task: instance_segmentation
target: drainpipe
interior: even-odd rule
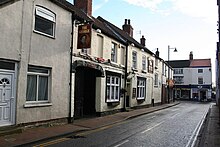
[[[74,27],[75,21],[74,16],[74,12],[72,12],[72,16],[71,21],[72,25],[71,34],[71,38],[70,53],[70,80],[69,85],[70,89],[69,98],[69,110],[68,123],[72,123],[73,122],[71,114],[72,108],[72,63],[73,59],[72,61],[73,47],[73,41]]]
[[[124,108],[123,108],[125,112],[126,110],[126,102],[127,90],[126,92],[127,88],[127,78],[128,74],[127,73],[128,59],[128,42],[126,42],[126,50],[125,63],[125,71],[124,84]]]

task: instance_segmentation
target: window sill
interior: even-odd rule
[[[54,39],[55,39],[55,36],[52,36],[42,32],[35,30],[32,31],[34,32],[41,35]]]
[[[146,70],[142,70],[142,73],[147,73],[147,71]]]
[[[24,108],[28,108],[39,107],[43,107],[52,106],[52,103],[26,103],[25,105],[24,103]]]
[[[145,101],[145,98],[137,98],[137,101]]]
[[[116,106],[120,104],[120,102],[118,101],[114,101],[116,102],[107,102],[107,106]]]

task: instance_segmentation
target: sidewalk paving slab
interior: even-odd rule
[[[198,147],[220,147],[220,125],[219,114],[219,110],[218,106],[214,105],[213,104],[209,111],[209,114],[207,116],[206,121],[204,125],[204,130],[202,132],[202,138],[200,142],[199,143]]]
[[[174,106],[179,104],[179,102],[175,102],[175,103],[166,104],[154,107],[146,108],[136,109],[126,112],[121,112],[114,114],[101,117],[97,117],[88,119],[82,119],[76,120],[71,124],[67,124],[49,127],[42,127],[27,129],[23,130],[23,132],[18,134],[13,134],[5,136],[1,136],[0,139],[0,146],[3,147],[8,147],[12,146],[25,145],[36,142],[45,141],[49,139],[56,138],[72,134],[75,134],[80,132],[92,130],[111,125],[124,121],[131,118],[150,113],[163,109]]]

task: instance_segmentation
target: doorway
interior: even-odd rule
[[[14,121],[14,118],[13,113],[15,109],[15,106],[13,102],[14,99],[13,94],[13,87],[14,83],[13,77],[14,79],[14,75],[13,73],[5,72],[0,72],[0,126],[2,126],[13,125]]]
[[[101,72],[99,70],[87,67],[81,66],[80,66],[76,68],[75,77],[75,89],[74,96],[75,94],[74,103],[74,117],[75,119],[88,117],[92,117],[96,116],[96,77],[101,76]]]

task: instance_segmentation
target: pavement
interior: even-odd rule
[[[205,121],[202,128],[200,132],[199,139],[197,140],[199,140],[196,146],[197,147],[220,147],[220,126],[219,107],[215,104],[213,104],[210,108],[207,116],[206,117]]]
[[[70,124],[66,124],[48,127],[28,128],[24,129],[21,133],[17,133],[3,136],[0,137],[0,147],[22,146],[26,146],[45,141],[55,139],[66,136],[70,135],[74,136],[78,133],[94,130],[111,125],[139,116],[157,111],[171,107],[179,104],[181,102],[176,102],[148,108],[137,109],[133,109],[127,112],[122,112],[110,115],[105,116],[86,119],[82,119],[74,120],[74,122]],[[198,143],[198,147],[220,147],[220,133],[219,118],[218,107],[214,105],[210,109],[209,113],[207,116],[204,126],[204,128],[200,136],[202,140]]]

